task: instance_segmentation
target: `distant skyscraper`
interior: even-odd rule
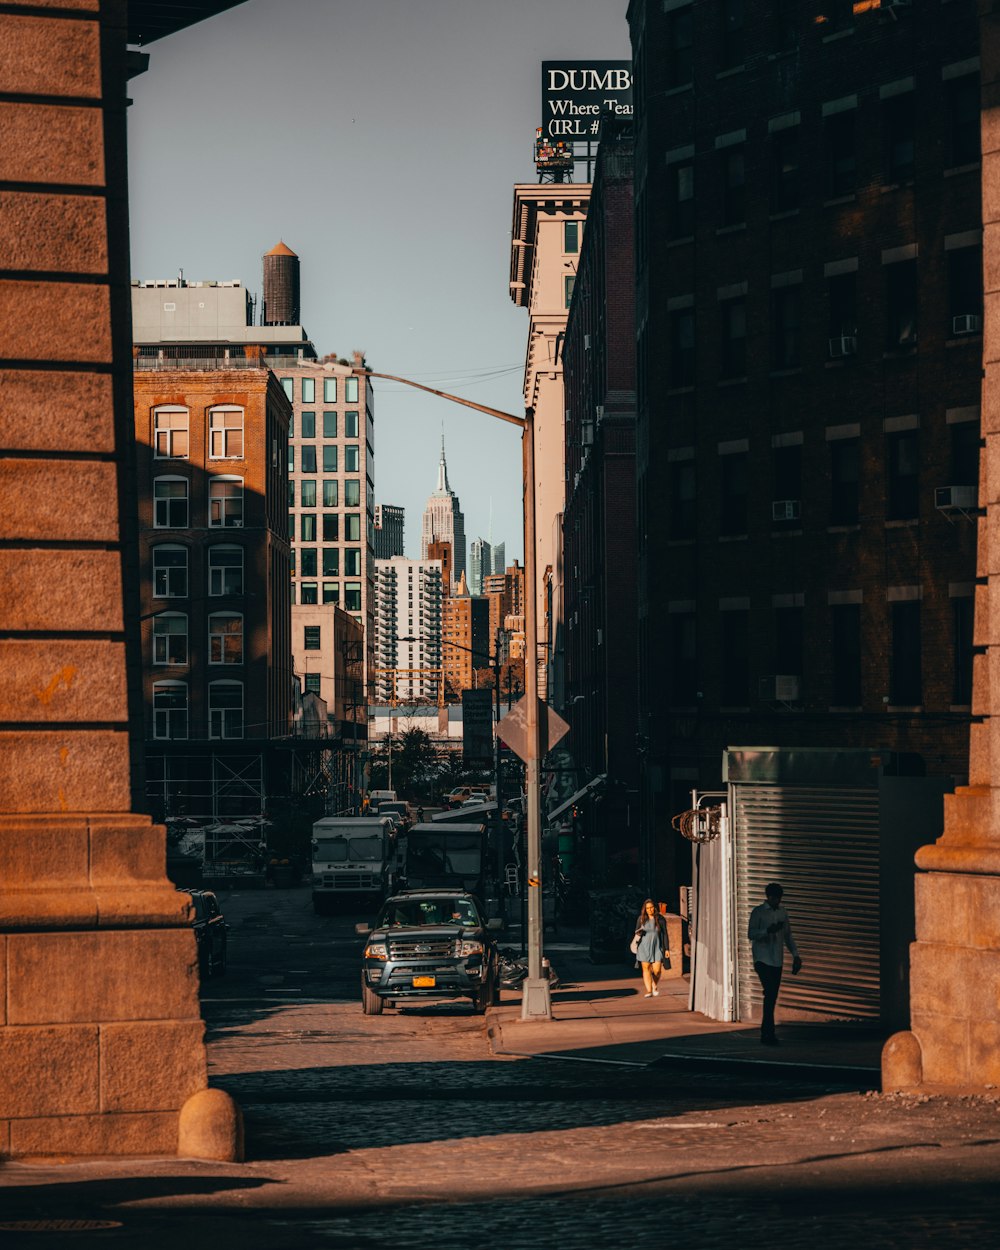
[[[405,512],[404,507],[386,504],[376,504],[374,519],[374,553],[376,559],[386,559],[404,555],[404,528]]]
[[[491,553],[491,563],[490,574],[493,575],[505,572],[505,543],[500,543],[492,546]]]
[[[477,538],[472,543],[470,547],[468,586],[472,595],[482,595],[483,580],[485,576],[492,572],[492,562],[490,546],[484,538]]]
[[[422,519],[421,558],[427,560],[430,543],[437,541],[450,542],[452,546],[453,560],[452,578],[457,581],[466,570],[466,544],[463,513],[457,496],[449,487],[443,435],[439,465],[437,488],[429,498]]]

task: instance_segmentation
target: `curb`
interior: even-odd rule
[[[673,1067],[778,1080],[804,1080],[815,1083],[844,1085],[862,1091],[882,1088],[880,1069],[854,1065],[818,1064],[788,1060],[753,1059],[722,1056],[699,1055],[688,1052],[667,1051],[647,1066],[652,1067]]]

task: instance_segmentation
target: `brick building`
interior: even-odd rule
[[[504,572],[496,572],[483,578],[483,592],[489,603],[489,630],[491,655],[495,655],[499,630],[501,650],[501,661],[508,659],[511,655],[509,635],[513,630],[521,634],[519,656],[523,659],[524,603],[524,568],[515,560]],[[513,626],[508,624],[509,618],[516,618],[519,623]]]
[[[201,371],[138,360],[134,386],[139,512],[140,605],[147,794],[154,815],[211,817],[261,814],[264,804],[267,743],[289,734],[293,680],[289,626],[289,553],[286,473],[284,462],[290,407],[272,372],[251,359],[241,368]]]
[[[638,847],[638,763],[636,751],[636,708],[635,381],[633,251],[633,140],[631,124],[605,122],[595,171],[562,354],[566,410],[566,500],[563,521],[564,608],[566,619],[565,712],[572,731],[563,746],[572,755],[572,791],[579,792],[594,778],[607,778],[598,795],[592,789],[578,804],[582,827],[590,837],[590,879],[608,881],[618,863],[621,876],[633,881]]]
[[[667,830],[668,813],[687,807],[691,787],[717,788],[723,747],[734,742],[889,750],[918,771],[960,777],[967,771],[982,334],[978,23],[972,0],[940,6],[794,5],[747,1],[632,0],[629,9],[636,87],[637,460],[639,684],[645,867],[664,895],[686,877],[688,847]]]
[[[445,686],[445,696],[448,701],[460,701],[463,690],[473,689],[475,685],[474,674],[476,669],[488,667],[491,652],[490,637],[490,606],[487,598],[471,595],[464,573],[450,595],[443,598],[441,625],[441,652]]]

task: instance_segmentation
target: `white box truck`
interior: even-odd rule
[[[319,914],[331,906],[336,898],[382,898],[394,888],[397,870],[396,857],[396,838],[392,819],[375,817],[325,817],[314,823],[312,837],[312,893],[314,910]]]

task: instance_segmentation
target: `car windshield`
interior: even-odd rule
[[[381,839],[379,837],[368,836],[364,837],[318,839],[314,854],[315,859],[331,863],[345,862],[370,861],[380,862],[382,857]]]
[[[461,925],[465,927],[482,927],[475,905],[469,898],[444,898],[411,899],[388,902],[378,920],[378,927],[413,927],[447,925]]]

